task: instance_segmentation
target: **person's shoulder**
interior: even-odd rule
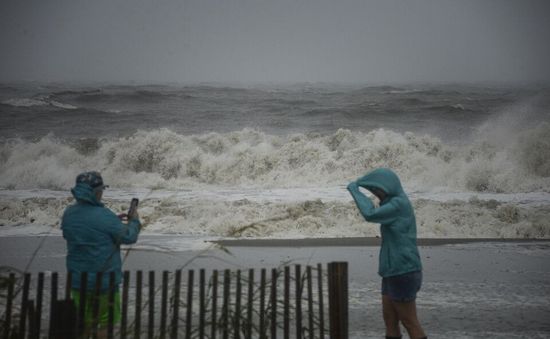
[[[112,210],[107,207],[103,205],[99,206],[100,205],[97,205],[93,206],[93,211],[98,215],[103,216],[116,217],[116,215]]]
[[[66,207],[63,213],[63,215],[64,217],[70,215],[74,213],[78,213],[78,210],[81,208],[79,204],[75,201],[67,206]]]
[[[411,208],[411,203],[407,196],[403,195],[399,195],[391,198],[388,203],[389,203],[400,209],[405,210]]]

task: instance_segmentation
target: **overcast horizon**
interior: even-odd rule
[[[0,56],[0,82],[36,81],[41,82],[148,84],[176,83],[181,84],[204,83],[239,84],[330,83],[353,84],[460,83],[486,84],[550,83],[550,2],[537,0],[439,1],[430,0],[398,1],[370,1],[280,0],[276,1],[218,0],[109,1],[8,1],[0,3],[0,39],[4,50]]]

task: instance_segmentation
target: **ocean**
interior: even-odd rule
[[[423,84],[370,86],[337,84],[185,85],[42,84],[30,83],[0,84],[0,235],[59,234],[59,219],[70,198],[70,190],[78,173],[89,170],[100,171],[109,187],[104,196],[107,206],[118,212],[125,211],[133,195],[141,199],[140,214],[146,223],[145,232],[153,234],[177,234],[195,239],[226,237],[287,238],[378,236],[378,226],[364,223],[345,188],[349,182],[378,167],[391,167],[399,176],[415,207],[419,237],[448,238],[550,238],[550,88],[542,86]]]

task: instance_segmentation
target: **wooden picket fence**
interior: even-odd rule
[[[348,271],[346,262],[328,263],[326,272],[320,263],[314,267],[297,265],[266,269],[242,271],[216,270],[207,273],[204,269],[199,269],[197,282],[194,270],[186,270],[186,283],[182,281],[184,270],[164,271],[159,275],[154,271],[149,271],[147,282],[142,271],[134,272],[135,280],[129,271],[124,272],[122,281],[120,322],[115,324],[114,303],[114,274],[109,274],[110,287],[106,333],[108,338],[194,338],[205,339],[252,338],[269,339],[278,338],[315,339],[319,338],[348,339]],[[60,274],[53,272],[47,276],[40,272],[34,280],[29,272],[19,278],[13,273],[0,284],[0,333],[3,338],[60,338],[67,339],[88,337],[97,338],[105,329],[99,330],[98,322],[99,304],[96,297],[90,306],[85,304],[87,273],[82,273],[79,293],[81,301],[77,308],[71,298],[71,275],[67,274],[60,285]],[[85,327],[84,320],[86,308],[91,306],[93,323]],[[102,277],[98,273],[94,294],[99,295]],[[58,294],[61,287],[63,295]],[[36,290],[30,289],[36,284]]]

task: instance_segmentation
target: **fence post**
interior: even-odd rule
[[[330,330],[330,339],[348,339],[348,267],[346,262],[333,262],[328,264],[329,306]]]

